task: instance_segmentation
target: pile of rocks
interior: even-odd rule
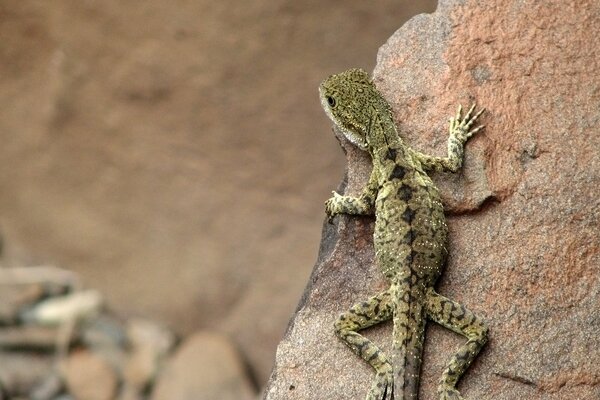
[[[68,271],[53,267],[0,268],[0,399],[64,400],[75,399],[79,400],[198,399],[252,399],[256,397],[256,390],[248,377],[241,358],[229,340],[215,333],[199,332],[179,342],[174,333],[157,323],[142,319],[121,320],[105,309],[103,296],[97,291],[83,288],[77,276]]]

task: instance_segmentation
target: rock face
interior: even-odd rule
[[[563,2],[441,0],[435,14],[417,16],[399,29],[380,50],[373,79],[392,105],[402,133],[408,143],[422,151],[443,155],[447,136],[447,120],[459,102],[466,105],[475,100],[489,110],[483,120],[487,128],[467,144],[465,169],[458,176],[440,175],[434,177],[444,193],[451,235],[450,258],[438,286],[439,292],[462,303],[488,320],[491,340],[458,386],[466,399],[600,399],[599,345],[600,315],[600,196],[600,43],[595,36],[600,29],[600,3],[590,0]],[[264,397],[269,400],[284,399],[364,398],[373,372],[333,336],[332,324],[340,312],[386,286],[373,264],[371,219],[343,216],[324,228],[320,254],[306,291],[279,347],[275,366]],[[434,324],[428,324],[420,398],[435,399],[435,387],[445,364],[464,339]],[[368,160],[344,142],[348,160],[345,193],[357,194],[368,177]],[[385,349],[389,348],[391,325],[385,324],[365,332]]]
[[[177,351],[173,358],[169,361],[159,379],[151,398],[153,400],[253,400],[256,396],[251,384],[245,374],[242,360],[230,341],[220,335],[206,332],[199,332],[189,337]]]

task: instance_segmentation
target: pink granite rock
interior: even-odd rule
[[[461,175],[435,175],[448,209],[451,239],[449,263],[438,285],[440,293],[459,301],[488,320],[491,340],[458,386],[466,399],[600,399],[600,280],[600,195],[600,40],[600,3],[591,0],[542,2],[507,0],[441,0],[435,14],[416,16],[395,33],[380,50],[373,79],[392,105],[401,132],[409,144],[428,153],[443,155],[447,136],[447,121],[459,103],[467,105],[474,101],[489,109],[483,120],[487,128],[467,144],[465,166]],[[278,349],[275,366],[265,394],[266,399],[306,400],[331,398],[364,399],[373,372],[334,336],[332,325],[339,312],[387,286],[373,265],[372,222],[369,218],[340,217],[335,226],[325,225],[319,258],[299,306]],[[435,399],[435,387],[446,362],[464,339],[432,323],[427,329],[420,398]],[[346,193],[357,193],[368,176],[368,162],[359,152],[349,150]],[[386,350],[390,341],[391,324],[385,324],[365,332]]]

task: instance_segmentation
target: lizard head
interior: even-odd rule
[[[334,123],[351,143],[364,150],[369,148],[371,126],[374,114],[388,105],[377,90],[366,72],[361,69],[351,69],[329,77],[321,83],[319,89],[322,105],[326,113]]]

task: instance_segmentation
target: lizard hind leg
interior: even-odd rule
[[[389,289],[365,301],[356,304],[338,318],[334,324],[336,335],[341,339],[358,355],[371,365],[375,369],[376,374],[366,400],[394,400],[393,387],[394,389],[392,366],[388,359],[378,347],[368,339],[356,332],[358,331],[391,319],[393,314],[393,305],[391,293]]]
[[[427,294],[427,298],[426,307],[427,315],[430,319],[447,328],[466,337],[467,341],[450,360],[447,367],[444,371],[438,387],[438,393],[440,400],[463,400],[456,387],[458,381],[475,358],[487,341],[488,335],[488,328],[485,322],[479,317],[459,303],[438,294],[431,288]]]

